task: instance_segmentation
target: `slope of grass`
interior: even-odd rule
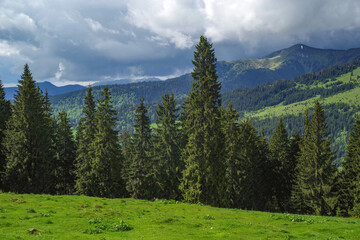
[[[0,198],[0,239],[360,239],[359,219],[268,213],[231,209],[223,209],[206,206],[199,204],[187,204],[166,200],[150,201],[127,199],[110,199],[79,196],[62,196],[15,194],[1,193]],[[27,231],[32,228],[36,229],[32,234]]]
[[[319,101],[323,106],[336,103],[344,103],[350,105],[350,106],[358,104],[360,99],[360,85],[357,85],[356,87],[347,91],[341,92],[334,95],[328,97],[322,98],[318,96],[302,101],[286,105],[282,103],[272,106],[266,107],[258,111],[246,112],[244,116],[247,118],[257,118],[261,119],[275,117],[279,117],[287,115],[298,115],[304,113],[305,109],[313,106],[315,101]],[[347,73],[333,79],[330,79],[325,83],[322,82],[313,84],[308,86],[303,84],[297,84],[297,87],[303,89],[311,89],[316,87],[325,88],[329,88],[334,87],[334,83],[338,86],[351,82],[354,83],[359,84],[360,72],[360,67],[353,71],[353,73]]]

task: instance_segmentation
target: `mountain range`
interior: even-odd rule
[[[49,96],[52,96],[80,90],[86,89],[86,87],[79,85],[67,85],[59,87],[49,82],[45,81],[46,82],[38,82],[37,85],[43,92],[48,92]],[[5,94],[7,99],[12,100],[13,100],[15,94],[18,89],[17,87],[8,87],[6,88],[5,89]]]
[[[242,119],[249,118],[259,130],[264,126],[266,137],[270,136],[275,128],[279,118],[283,117],[290,135],[297,128],[302,129],[303,114],[306,107],[311,108],[315,100],[320,100],[324,105],[328,119],[329,130],[339,159],[343,156],[347,139],[355,116],[360,113],[360,109],[357,105],[358,99],[355,93],[360,90],[359,84],[360,72],[360,62],[355,60],[360,58],[360,49],[340,50],[325,50],[313,48],[300,44],[275,52],[261,59],[244,59],[231,62],[218,62],[217,68],[219,79],[222,83],[223,107],[232,101],[234,108],[237,109]],[[122,130],[132,128],[134,111],[140,97],[144,96],[151,121],[154,122],[156,118],[155,110],[165,92],[174,92],[179,108],[191,89],[192,78],[189,73],[179,77],[162,81],[143,82],[109,86],[112,95],[113,105],[118,114],[118,122],[117,129]],[[86,94],[86,89],[50,97],[55,113],[63,110],[67,111],[73,125],[76,126],[79,119],[82,115],[83,102]],[[99,99],[103,86],[94,86],[93,93],[95,98]]]

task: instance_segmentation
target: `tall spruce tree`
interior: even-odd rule
[[[91,184],[89,175],[91,170],[91,159],[93,159],[91,155],[90,148],[90,144],[94,141],[96,129],[95,118],[95,112],[96,112],[94,99],[92,93],[92,89],[89,85],[87,92],[87,94],[85,98],[84,107],[82,111],[84,115],[80,120],[78,125],[77,132],[76,140],[77,144],[77,156],[75,165],[76,167],[75,173],[76,177],[75,189],[78,194],[92,195],[91,188]]]
[[[75,168],[76,150],[76,146],[71,125],[70,126],[69,119],[65,111],[58,112],[56,131],[56,149],[57,157],[55,167],[55,178],[56,183],[55,188],[57,194],[72,194],[74,191],[75,179],[74,172]]]
[[[157,123],[157,127],[155,130],[154,139],[155,161],[157,166],[156,177],[160,187],[160,191],[157,197],[169,199],[179,199],[180,197],[179,187],[183,166],[182,162],[180,161],[181,147],[181,139],[179,123],[177,122],[178,118],[178,108],[176,107],[176,103],[173,92],[170,97],[170,95],[166,92],[162,98],[162,102],[158,106],[156,113],[158,117]]]
[[[239,116],[236,110],[232,108],[232,102],[230,102],[228,106],[229,108],[225,110],[223,117],[223,127],[225,146],[225,151],[226,173],[225,177],[226,181],[226,196],[228,200],[227,206],[234,208],[241,208],[242,188],[242,182],[244,175],[245,170],[243,164],[240,153],[242,147],[239,142],[240,127],[237,121],[238,121]]]
[[[5,169],[5,163],[6,165],[5,156],[5,150],[3,145],[5,129],[6,129],[6,124],[11,114],[11,104],[9,100],[6,100],[5,95],[5,91],[1,81],[0,79],[0,189],[3,189],[3,184],[2,182]]]
[[[184,124],[184,130],[187,137],[187,143],[182,153],[182,158],[185,163],[185,168],[180,188],[183,194],[184,200],[190,202],[201,202],[216,206],[223,206],[225,199],[225,189],[224,182],[225,171],[223,139],[221,128],[221,95],[220,93],[221,85],[218,81],[216,71],[216,60],[214,50],[205,37],[201,36],[200,41],[196,46],[193,63],[194,69],[191,74],[193,79],[192,89],[184,105],[186,116]]]
[[[48,106],[43,95],[37,87],[27,64],[24,66],[24,72],[19,81],[18,90],[15,96],[13,113],[9,120],[5,134],[4,144],[6,151],[6,158],[7,160],[5,174],[5,181],[8,187],[8,190],[20,193],[50,193],[53,189],[52,181],[53,171],[53,137],[48,130],[54,127],[49,124]]]
[[[135,113],[135,117],[134,132],[131,150],[131,161],[129,167],[127,175],[127,179],[126,188],[130,194],[130,196],[134,198],[145,199],[153,199],[158,191],[158,187],[156,186],[153,157],[152,154],[152,150],[150,120],[147,114],[147,109],[144,103],[144,99],[145,98],[141,97],[140,102],[136,109]]]
[[[359,217],[360,215],[360,152],[360,121],[358,118],[354,123],[352,132],[350,133],[345,160],[342,165],[343,169],[342,176],[342,180],[340,192],[340,205],[343,211],[343,215],[353,215]]]
[[[268,171],[269,167],[268,164],[268,147],[266,142],[263,137],[257,135],[257,132],[249,120],[247,120],[240,123],[239,145],[240,147],[241,169],[238,174],[241,182],[238,186],[241,186],[239,195],[240,199],[239,207],[244,209],[261,210],[265,210],[269,197],[269,190],[268,183],[269,175]]]
[[[304,122],[305,126],[305,132],[300,147],[301,152],[297,168],[297,174],[296,187],[293,193],[293,199],[295,199],[298,205],[297,210],[305,213],[327,215],[332,214],[336,203],[336,198],[333,190],[335,182],[336,173],[336,169],[332,162],[334,159],[334,154],[331,150],[330,141],[327,131],[327,126],[324,113],[319,102],[315,102],[314,111],[310,119],[306,113],[306,118]]]
[[[280,118],[278,125],[274,133],[270,139],[269,145],[269,149],[271,153],[271,162],[273,173],[273,185],[275,196],[275,200],[277,205],[279,209],[283,212],[288,209],[288,204],[291,196],[292,182],[292,178],[291,174],[293,170],[292,167],[295,165],[289,161],[291,161],[290,154],[290,148],[288,135],[283,122],[282,118]]]
[[[120,145],[118,139],[118,132],[114,129],[116,124],[116,111],[113,110],[111,96],[110,92],[108,87],[105,87],[101,94],[102,97],[99,101],[95,116],[96,126],[96,131],[94,139],[90,146],[91,158],[91,172],[90,170],[91,191],[94,196],[103,197],[119,197],[124,195],[124,185],[121,176],[121,171],[123,160]]]

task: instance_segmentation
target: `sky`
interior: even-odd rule
[[[193,53],[200,36],[204,35],[212,42],[218,60],[234,60],[244,58],[258,58],[280,49],[286,48],[298,43],[320,48],[345,49],[360,47],[360,0],[199,0],[34,0],[0,0],[0,78],[5,86],[14,86],[20,77],[25,63],[28,63],[36,81],[49,81],[57,85],[77,83],[84,85],[91,83],[127,79],[135,80],[151,77],[163,79],[178,76],[191,71]]]

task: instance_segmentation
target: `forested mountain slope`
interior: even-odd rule
[[[217,68],[219,79],[223,84],[223,92],[226,92],[235,88],[244,87],[251,87],[259,85],[263,83],[284,79],[292,79],[303,74],[320,71],[321,69],[336,65],[350,62],[360,57],[360,49],[339,50],[321,49],[313,48],[302,44],[298,44],[289,48],[277,51],[259,59],[244,59],[228,62],[218,62]]]
[[[337,152],[338,159],[344,155],[346,141],[356,115],[360,110],[358,93],[360,93],[360,61],[356,60],[349,64],[339,65],[325,69],[317,73],[306,74],[296,78],[292,81],[286,80],[281,80],[250,88],[239,88],[223,94],[223,106],[226,107],[229,102],[233,101],[233,107],[238,110],[242,119],[250,118],[258,129],[264,127],[264,131],[267,137],[271,135],[281,115],[290,133],[294,132],[296,128],[302,129],[303,114],[306,107],[312,107],[315,100],[320,100],[325,110],[334,148]],[[149,117],[153,123],[156,118],[155,109],[163,94],[167,91],[173,91],[180,106],[191,87],[191,75],[185,75],[181,77],[164,81],[119,85],[113,85],[109,87],[114,101],[114,106],[118,113],[118,129],[131,129],[135,109],[140,97],[144,96],[146,104],[149,110]],[[82,113],[83,103],[86,91],[78,91],[61,95],[50,97],[55,112],[63,110],[68,112],[74,127]],[[94,97],[99,98],[102,87],[98,86],[93,89]]]
[[[360,110],[359,102],[360,98],[360,61],[357,60],[349,64],[340,65],[325,69],[317,73],[306,74],[296,78],[292,81],[284,80],[266,84],[251,88],[236,89],[223,95],[223,99],[224,105],[231,101],[242,117],[251,119],[257,128],[264,128],[265,136],[271,136],[277,124],[280,117],[283,117],[288,130],[291,134],[298,128],[302,131],[302,125],[305,109],[313,106],[315,101],[319,100],[326,112],[327,122],[332,140],[333,144],[333,149],[337,151],[338,160],[343,156],[348,136],[355,118],[359,116]]]

